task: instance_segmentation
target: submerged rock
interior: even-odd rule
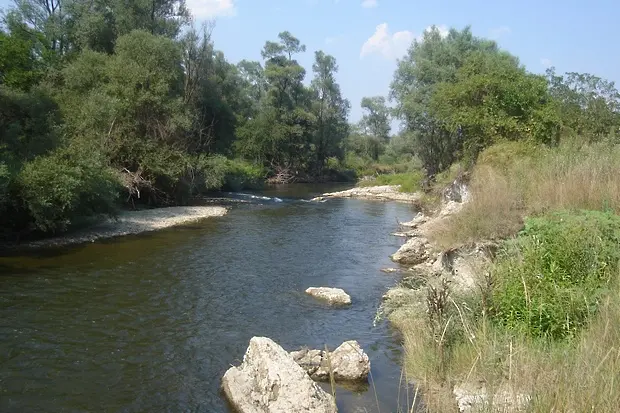
[[[308,374],[313,379],[319,381],[329,381],[331,371],[336,382],[356,382],[367,381],[370,370],[370,361],[368,356],[361,347],[358,342],[351,340],[343,343],[332,352],[327,352],[323,350],[311,350],[307,349],[298,351],[290,352],[293,358]]]
[[[351,297],[343,290],[338,288],[320,287],[309,287],[305,292],[310,295],[317,298],[324,300],[331,304],[336,305],[347,305],[351,304]]]
[[[231,367],[225,374],[222,380],[223,391],[234,408],[241,413],[336,413],[337,409],[334,397],[321,389],[282,347],[270,339],[262,337],[253,337],[250,342],[242,363],[239,367]]]

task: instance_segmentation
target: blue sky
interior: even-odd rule
[[[336,57],[340,67],[338,77],[343,93],[352,103],[351,120],[356,122],[361,116],[359,104],[363,96],[387,95],[397,59],[402,56],[411,40],[421,34],[430,25],[461,28],[470,24],[475,35],[496,39],[501,47],[518,56],[528,69],[534,72],[542,72],[551,64],[560,72],[570,71],[589,72],[620,83],[620,0],[521,0],[517,1],[491,0],[193,0],[186,0],[198,21],[215,19],[214,40],[217,48],[224,51],[229,60],[236,62],[242,59],[260,60],[260,52],[266,40],[276,40],[279,32],[288,30],[307,46],[307,52],[297,58],[310,73],[314,51],[322,50]],[[0,7],[6,6],[11,0],[0,0]]]

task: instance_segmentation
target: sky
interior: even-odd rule
[[[296,57],[307,70],[307,82],[310,78],[315,51],[321,50],[336,57],[339,67],[338,79],[344,96],[350,100],[352,107],[350,121],[358,121],[362,115],[360,103],[363,96],[387,95],[397,62],[405,53],[412,40],[418,37],[432,24],[444,29],[453,27],[459,29],[469,25],[475,35],[496,40],[502,48],[519,57],[522,63],[532,72],[543,73],[547,67],[554,66],[558,72],[588,72],[616,82],[620,87],[620,0],[434,0],[186,0],[198,25],[203,21],[215,20],[213,38],[217,49],[222,50],[230,61],[235,63],[243,59],[261,60],[260,52],[266,40],[276,40],[279,32],[288,30],[306,45],[307,52]],[[12,0],[0,0],[0,8],[6,7]]]

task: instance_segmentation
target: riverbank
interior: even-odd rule
[[[620,323],[620,215],[620,188],[617,179],[619,148],[602,145],[575,147],[541,148],[521,156],[505,156],[514,152],[513,144],[504,144],[482,152],[473,170],[465,202],[457,203],[444,199],[443,206],[434,214],[416,216],[414,220],[401,226],[397,234],[408,239],[392,259],[402,265],[403,277],[397,285],[386,293],[380,311],[402,334],[405,354],[403,365],[404,376],[420,393],[429,412],[522,412],[579,411],[615,412],[620,401],[617,372],[620,367],[620,332],[609,327]]]
[[[136,211],[122,211],[117,218],[110,218],[91,226],[76,231],[52,238],[48,238],[20,245],[20,247],[30,248],[51,247],[57,247],[92,242],[97,240],[137,234],[159,230],[190,223],[212,217],[220,217],[227,213],[226,208],[217,206],[185,206],[153,209]]]

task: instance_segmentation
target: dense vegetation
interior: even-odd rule
[[[569,73],[560,77],[551,68],[545,76],[528,73],[515,58],[498,49],[492,42],[476,38],[466,29],[442,37],[438,30],[426,33],[423,41],[414,44],[399,65],[392,88],[398,114],[411,138],[412,147],[432,181],[443,182],[446,176],[454,177],[457,171],[468,171],[470,198],[461,211],[434,225],[428,234],[433,244],[446,251],[467,254],[476,246],[497,249],[491,262],[478,262],[474,271],[475,287],[468,292],[433,279],[422,280],[425,289],[417,290],[421,281],[414,276],[414,289],[393,301],[391,318],[405,334],[406,374],[421,385],[427,410],[438,412],[457,411],[452,389],[464,383],[474,395],[484,390],[489,396],[481,411],[586,411],[615,412],[620,399],[618,377],[620,337],[612,326],[620,324],[620,182],[620,95],[613,84],[590,74]]]
[[[342,96],[335,78],[338,67],[335,58],[317,50],[310,87],[303,85],[307,73],[294,58],[307,49],[291,33],[283,32],[276,41],[267,41],[262,51],[263,62],[242,61],[232,65],[212,43],[208,26],[198,30],[190,26],[190,16],[182,0],[99,1],[21,0],[4,13],[0,37],[0,227],[8,231],[61,231],[80,217],[113,213],[121,203],[159,205],[187,202],[189,198],[204,191],[224,187],[235,189],[258,186],[270,177],[283,182],[329,176],[328,161],[339,168],[350,127],[347,121],[350,104]]]

